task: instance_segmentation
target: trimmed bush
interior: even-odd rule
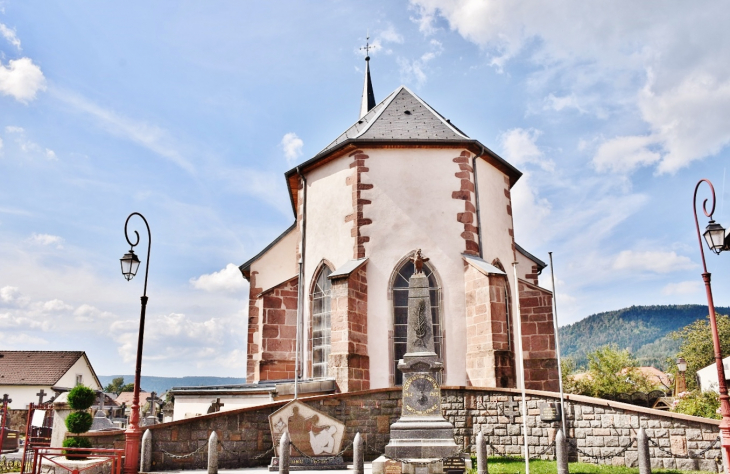
[[[93,421],[93,417],[87,412],[81,411],[77,411],[68,415],[65,421],[66,426],[68,430],[73,433],[78,434],[83,433],[89,430],[92,425]]]
[[[63,447],[74,448],[91,448],[92,446],[91,442],[88,438],[82,437],[75,437],[73,438],[68,438],[64,439],[63,443]],[[90,453],[90,451],[63,451],[63,453],[67,459],[81,460],[86,459]]]
[[[85,410],[92,406],[96,399],[96,394],[94,390],[82,385],[78,385],[71,390],[68,395],[68,403],[71,408],[75,410]]]

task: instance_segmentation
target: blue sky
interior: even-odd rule
[[[348,2],[52,2],[0,1],[0,344],[3,349],[86,350],[99,374],[133,373],[141,278],[126,282],[120,274],[118,260],[128,248],[122,228],[127,215],[136,210],[147,217],[153,234],[143,374],[163,376],[202,375],[245,376],[246,284],[236,268],[294,222],[282,172],[315,154],[357,119],[364,66],[362,47],[368,30],[373,46],[371,66],[377,101],[403,83],[472,137],[493,149],[525,173],[513,190],[516,240],[544,261],[554,251],[561,325],[596,312],[643,304],[705,303],[691,203],[694,185],[701,177],[713,180],[718,196],[717,220],[730,226],[730,194],[725,187],[730,137],[730,36],[725,33],[730,14],[724,2],[630,2],[443,0]],[[707,255],[718,305],[730,305],[728,256]]]

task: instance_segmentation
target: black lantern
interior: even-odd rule
[[[130,251],[123,256],[120,260],[122,273],[126,280],[131,280],[135,276],[140,264],[140,261],[137,256],[131,248]]]
[[[709,247],[714,253],[719,254],[723,249],[725,241],[725,229],[713,220],[710,220],[703,235]]]

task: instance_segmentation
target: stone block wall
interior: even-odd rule
[[[280,380],[293,379],[295,375],[295,359],[297,303],[298,299],[298,278],[294,278],[275,287],[260,295],[258,299],[262,300],[261,311],[262,322],[261,331],[261,360],[259,364],[259,380]]]
[[[370,388],[369,358],[367,350],[367,287],[366,268],[367,264],[364,264],[346,277],[332,280],[331,319],[331,351],[328,362],[329,376],[334,377],[340,392],[348,392],[366,390]]]
[[[559,391],[559,381],[556,355],[552,308],[552,292],[527,282],[519,279],[519,287],[520,309],[523,350],[524,354],[525,386],[529,389],[551,391]]]
[[[8,415],[9,429],[19,431],[23,437],[24,436],[27,422],[28,413],[28,409],[8,409]]]
[[[616,402],[574,395],[566,395],[566,412],[571,459],[580,461],[621,466],[637,466],[638,453],[635,439],[638,428],[643,427],[654,444],[649,443],[652,467],[708,470],[717,472],[720,456],[719,421],[659,411]],[[207,460],[206,444],[211,432],[216,431],[219,438],[219,467],[234,468],[264,465],[270,463],[272,443],[267,417],[287,402],[278,402],[258,407],[247,408],[152,426],[152,470],[205,469]],[[521,456],[523,452],[522,417],[512,411],[521,405],[520,391],[515,389],[487,389],[471,387],[442,387],[443,415],[454,424],[456,441],[464,450],[472,452],[478,431],[484,432],[489,448],[489,454]],[[346,423],[343,446],[349,446],[356,432],[360,432],[364,442],[366,459],[371,460],[383,452],[388,441],[390,425],[399,418],[401,410],[401,389],[391,388],[299,399],[314,408]],[[541,422],[540,403],[560,401],[557,393],[527,390],[527,432],[531,458],[554,459],[553,443],[559,422]],[[351,459],[351,448],[344,453],[345,459]],[[175,458],[194,452],[192,456]]]
[[[511,349],[512,340],[507,310],[509,302],[506,296],[506,282],[503,275],[484,275],[473,266],[465,262],[465,296],[467,341],[466,362],[468,384],[475,386],[515,387],[514,364],[514,354]]]

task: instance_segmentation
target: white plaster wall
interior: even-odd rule
[[[371,238],[366,244],[368,292],[368,349],[370,360],[370,388],[388,387],[393,354],[387,332],[393,328],[392,303],[388,298],[388,286],[392,272],[400,260],[411,251],[420,248],[436,270],[442,282],[442,323],[445,330],[444,356],[446,367],[444,383],[450,385],[465,385],[465,308],[462,253],[465,249],[465,242],[461,235],[464,226],[457,221],[457,213],[464,212],[464,201],[452,199],[452,192],[460,189],[460,179],[454,176],[460,167],[452,161],[462,151],[455,149],[369,149],[364,151],[371,158],[366,162],[370,172],[362,174],[363,182],[374,184],[374,189],[363,191],[362,197],[373,202],[365,207],[364,216],[373,220],[372,224],[362,228],[361,233]]]
[[[504,267],[508,277],[512,302],[512,328],[516,328],[519,323],[517,316],[517,301],[516,294],[517,288],[514,276],[513,262],[520,257],[519,252],[512,252],[513,237],[508,233],[513,227],[512,217],[507,213],[507,205],[511,203],[505,195],[504,191],[507,186],[503,173],[482,159],[476,161],[477,182],[479,197],[481,233],[482,233],[483,259],[490,264],[497,257]],[[529,266],[522,264],[518,263],[517,273],[519,277],[531,268],[531,260]],[[517,357],[517,370],[521,371],[521,358]],[[521,387],[519,379],[516,384]]]
[[[44,402],[47,402],[54,394],[54,393],[50,386],[9,385],[0,385],[0,399],[2,395],[7,393],[12,402],[7,405],[11,409],[26,409],[30,403],[38,403],[38,398],[37,394],[42,388],[45,394],[44,398]]]
[[[300,237],[297,229],[295,228],[286,235],[251,265],[250,272],[258,271],[255,281],[256,287],[260,288],[264,291],[292,278],[298,275],[298,263],[296,260],[296,247]]]
[[[719,393],[718,376],[718,371],[715,363],[697,371],[696,373],[699,380],[699,384],[702,391],[709,391],[711,390]],[[726,380],[730,379],[730,357],[723,358],[723,366]]]
[[[87,362],[86,358],[82,355],[76,362],[59,380],[55,385],[59,387],[72,388],[76,386],[76,374],[82,374],[82,384],[94,390],[101,390],[102,388],[97,382]]]
[[[306,175],[307,183],[306,210],[306,249],[304,275],[305,304],[303,308],[304,334],[309,334],[310,310],[309,294],[314,273],[319,267],[320,262],[325,259],[334,265],[335,269],[354,258],[354,238],[351,234],[353,221],[345,222],[346,216],[353,213],[352,194],[353,187],[346,183],[347,178],[354,175],[354,171],[349,167],[353,158],[346,155],[317,168]],[[308,343],[303,349],[304,375],[309,376],[308,367],[310,354]]]
[[[257,395],[237,396],[186,396],[176,395],[175,400],[173,416],[173,421],[189,418],[206,414],[212,402],[219,398],[224,405],[220,411],[229,411],[237,409],[265,404],[273,401],[272,397],[268,394],[255,394]]]

